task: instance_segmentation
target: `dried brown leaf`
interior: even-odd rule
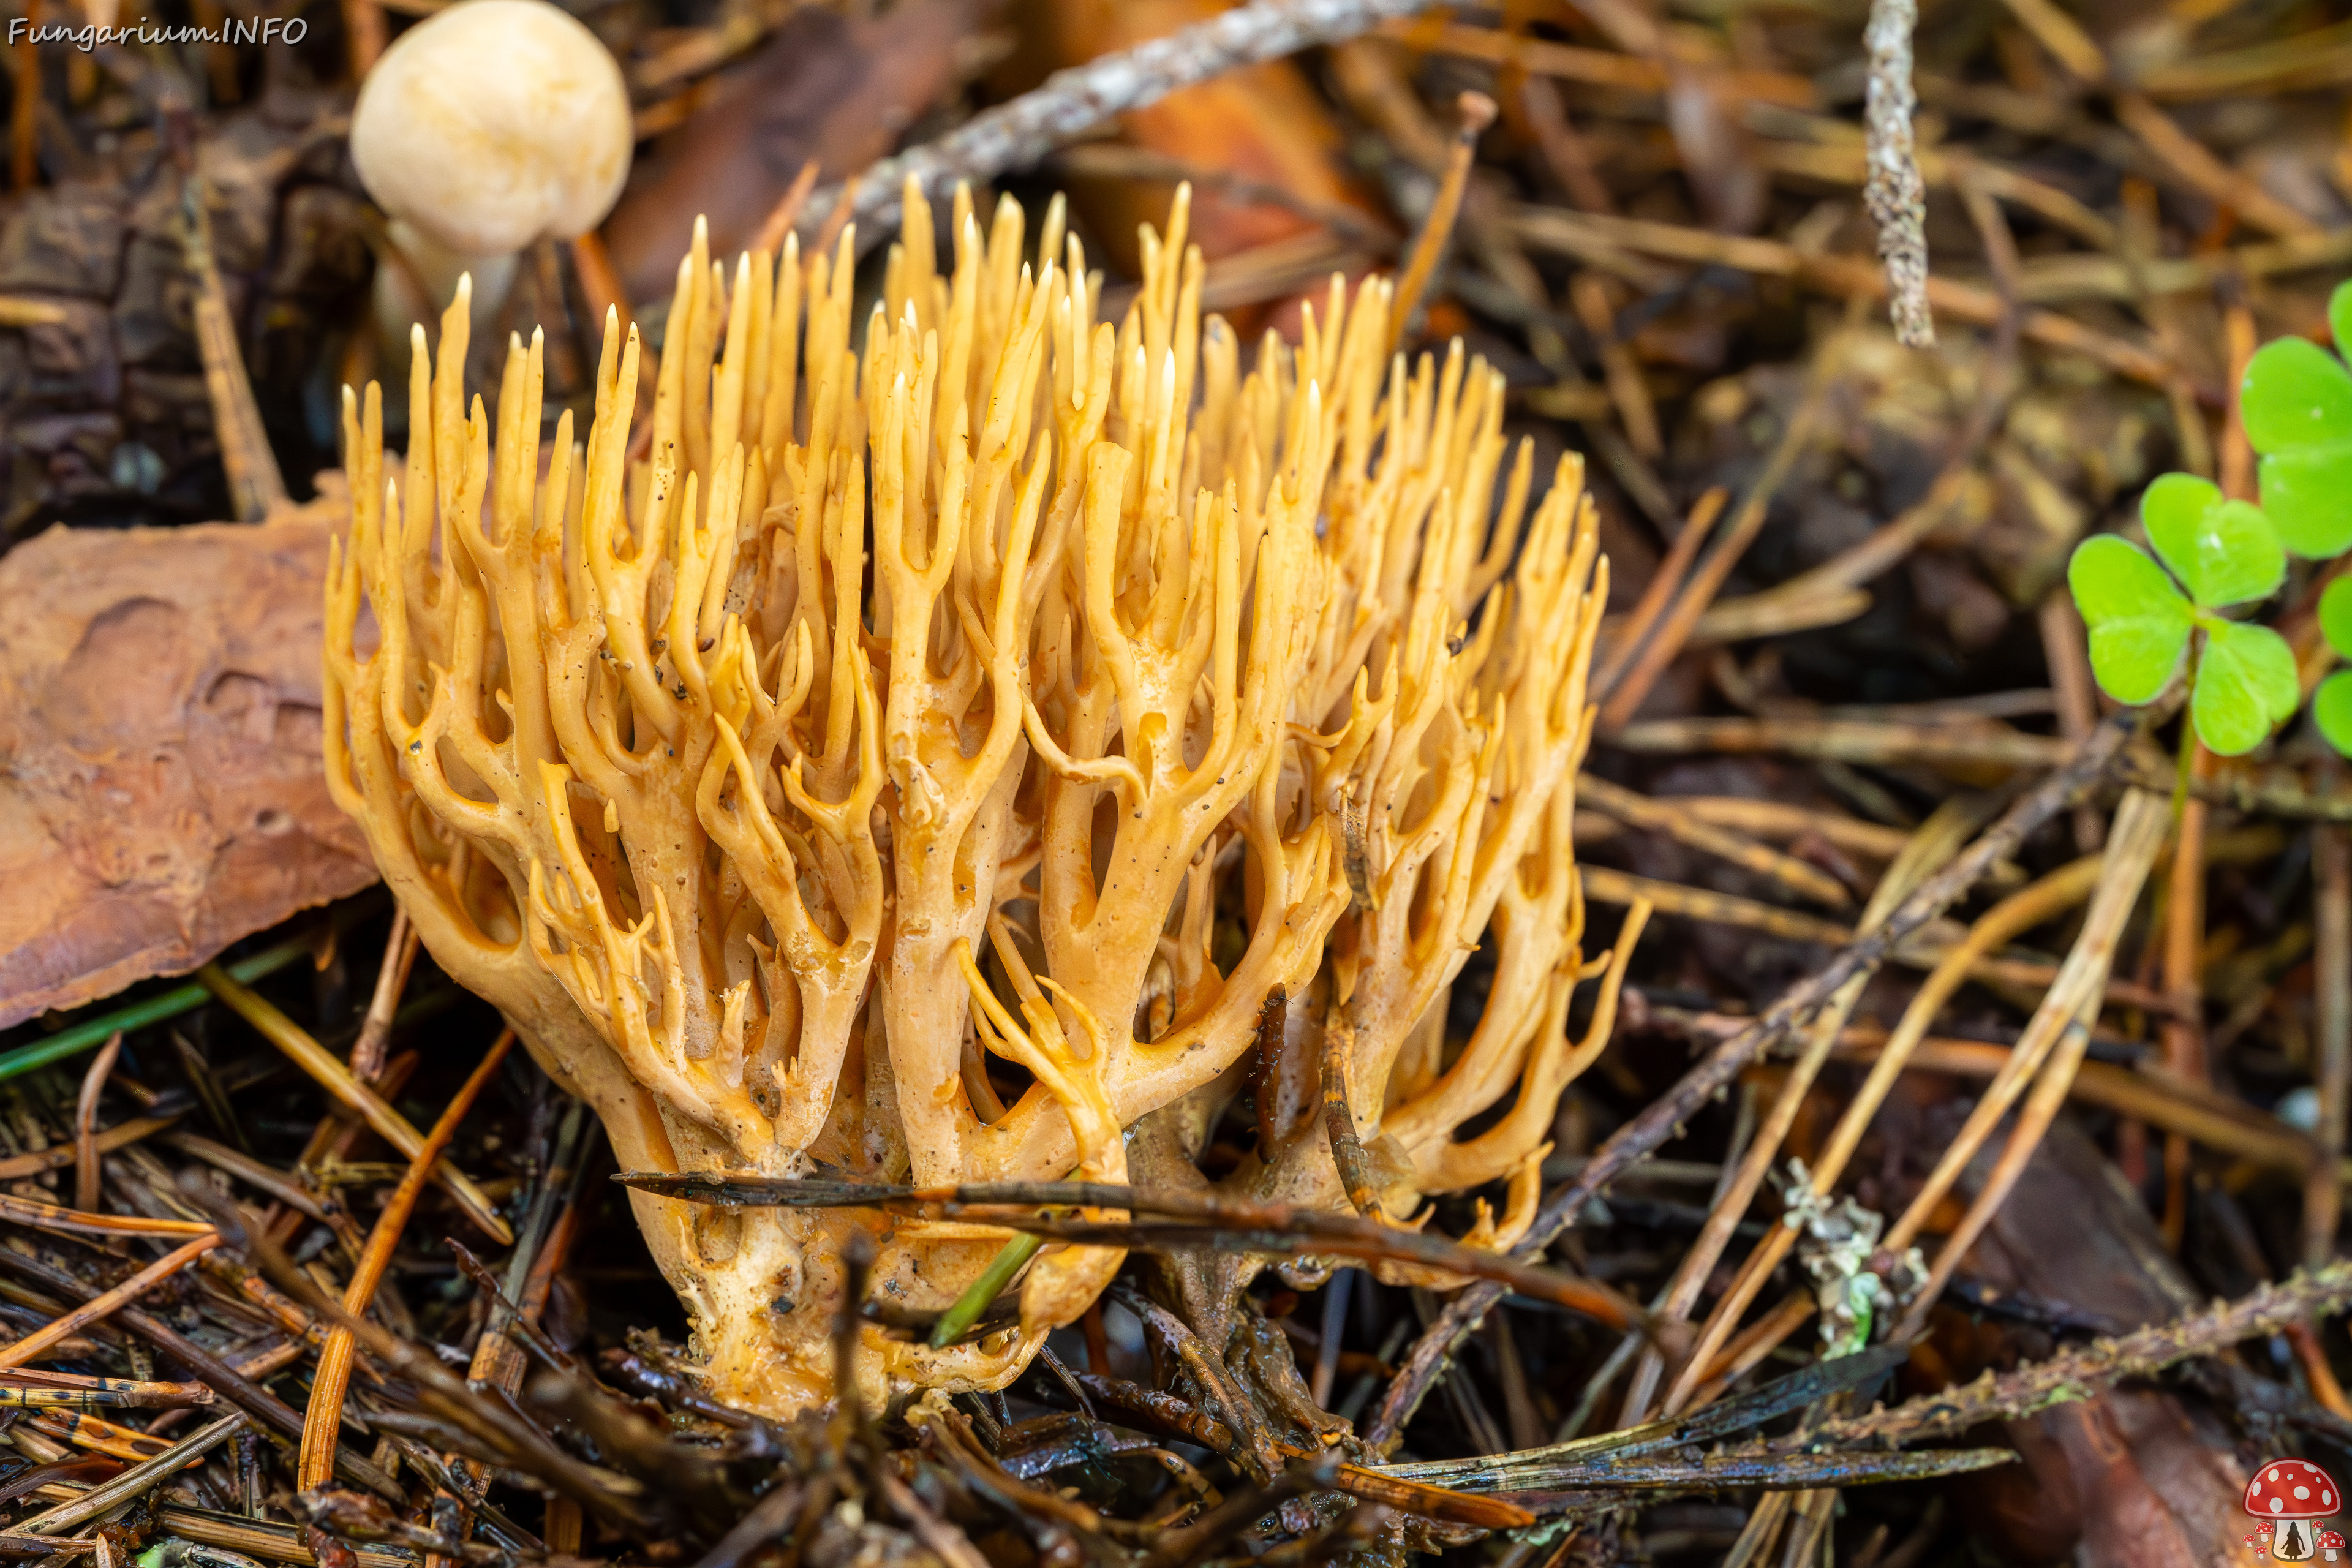
[[[631,300],[640,306],[670,297],[678,261],[698,216],[709,218],[712,255],[731,258],[757,234],[763,220],[808,160],[814,158],[828,181],[857,172],[889,151],[910,121],[938,100],[957,79],[960,47],[989,17],[991,0],[913,0],[877,16],[853,18],[816,6],[797,11],[755,57],[714,79],[695,113],[638,162],[626,193],[601,232]]]
[[[269,523],[120,531],[51,530],[0,559],[0,1026],[106,995],[140,978],[194,968],[236,939],[374,880],[361,835],[329,799],[320,763],[320,596],[328,540],[346,504],[335,477],[323,475],[320,499]]]

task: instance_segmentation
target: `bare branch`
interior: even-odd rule
[[[1890,287],[1890,311],[1898,341],[1909,347],[1932,347],[1936,341],[1927,294],[1928,267],[1925,224],[1925,184],[1916,160],[1912,119],[1914,108],[1912,35],[1918,16],[1916,0],[1873,0],[1864,37],[1869,66],[1866,91],[1867,166],[1865,202],[1877,230],[1878,247]]]
[[[1192,26],[1055,73],[1035,90],[980,114],[940,139],[895,155],[864,172],[852,196],[851,219],[877,226],[876,235],[898,223],[902,185],[911,174],[929,196],[945,195],[960,182],[982,183],[1003,173],[1028,166],[1122,112],[1149,105],[1175,91],[1229,71],[1361,35],[1391,19],[1409,16],[1426,9],[1431,0],[1256,0]],[[845,194],[837,184],[819,193],[803,212],[829,215]]]

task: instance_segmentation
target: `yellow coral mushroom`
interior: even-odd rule
[[[1003,202],[988,232],[959,197],[951,276],[937,276],[928,207],[914,199],[878,304],[853,350],[851,239],[803,268],[795,247],[714,266],[700,229],[680,271],[656,377],[650,458],[629,460],[641,345],[608,328],[584,449],[565,414],[542,466],[541,342],[510,344],[493,432],[463,391],[467,300],[447,312],[434,366],[417,330],[404,479],[385,473],[378,390],[345,401],[354,517],[328,586],[328,773],[437,963],[502,1009],[553,1078],[594,1105],[625,1168],[945,1182],[1062,1177],[1165,1180],[1257,1067],[1263,1132],[1233,1190],[1339,1207],[1349,1201],[1311,1098],[1328,1038],[1380,1209],[1407,1218],[1427,1195],[1512,1178],[1509,1213],[1469,1239],[1502,1247],[1526,1226],[1557,1097],[1605,1038],[1620,963],[1586,963],[1570,833],[1573,781],[1590,731],[1584,679],[1607,586],[1578,458],[1565,458],[1532,515],[1529,447],[1505,471],[1501,376],[1466,355],[1390,359],[1390,285],[1333,286],[1295,349],[1269,334],[1246,374],[1234,332],[1198,310],[1202,269],[1180,195],[1165,238],[1143,231],[1144,282],[1116,329],[1055,204],[1030,268],[1020,207]],[[690,1310],[717,1396],[777,1414],[827,1397],[842,1212],[709,1208],[633,1194],[653,1255]],[[1110,1279],[1119,1252],[1051,1247],[1026,1271],[1019,1322],[939,1350],[867,1331],[858,1373],[872,1396],[1003,1385]],[[980,1277],[1009,1233],[982,1225],[887,1221],[875,1289],[908,1310],[941,1310]],[[1450,987],[1482,943],[1491,959],[1476,1027],[1449,1037]],[[1587,1038],[1566,1034],[1570,991],[1608,971]],[[989,1070],[993,1055],[1030,1080],[1007,1108]],[[1457,1130],[1516,1095],[1508,1112],[1475,1138]]]

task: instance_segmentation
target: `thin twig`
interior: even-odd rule
[[[301,1416],[220,1356],[136,1307],[125,1305],[112,1312],[113,1320],[145,1340],[212,1387],[222,1399],[236,1405],[282,1436],[298,1441],[303,1428]],[[0,1259],[8,1268],[35,1280],[51,1293],[81,1302],[96,1302],[103,1293],[78,1277],[15,1252],[0,1249]],[[344,1448],[338,1456],[340,1474],[389,1499],[404,1498],[397,1484],[373,1464]],[[218,1204],[220,1195],[199,1177],[193,1192],[184,1173],[182,1195],[195,1198],[208,1196]],[[222,1202],[219,1208],[225,1215],[238,1212]],[[305,1286],[315,1292],[316,1286],[304,1276]]]
[[[1915,763],[2032,769],[2060,766],[2074,749],[2063,739],[2030,734],[1990,721],[1976,724],[1896,724],[1783,716],[1767,719],[1716,718],[1643,721],[1606,734],[1607,743],[1623,750],[1646,752],[1767,752],[1871,765]]]
[[[341,0],[341,7],[347,39],[349,71],[353,81],[363,81],[387,47],[389,30],[383,6],[375,0]]]
[[[1384,1215],[1351,1109],[1348,1085],[1356,1037],[1344,1004],[1335,1000],[1328,1010],[1324,1026],[1320,1088],[1328,1138],[1337,1171],[1350,1205],[1364,1220],[1375,1225],[1384,1224]]]
[[[1867,974],[1851,978],[1808,1024],[1802,1050],[1742,1161],[1718,1191],[1706,1224],[1678,1269],[1662,1313],[1676,1322],[1687,1318],[1736,1227],[1759,1193],[1817,1076],[1860,998]],[[1983,810],[1962,796],[1938,809],[1920,829],[1874,893],[1860,929],[1876,931],[1917,885],[1951,858],[1983,819]],[[1738,1307],[1721,1306],[1709,1319],[1664,1408],[1669,1415],[1679,1414],[1721,1340],[1745,1310],[1745,1299]],[[1634,1383],[1639,1403],[1629,1397],[1626,1422],[1641,1418],[1661,1365],[1646,1356]],[[1842,1167],[1843,1137],[1834,1137],[1821,1163]],[[1758,1256],[1793,1234],[1780,1226],[1757,1247]],[[1971,953],[1964,947],[1959,956],[1947,959],[1944,966],[1965,974]],[[1814,1188],[1822,1191],[1837,1173],[1833,1168],[1825,1181],[1817,1174]]]
[[[2127,793],[2111,827],[2102,876],[2083,926],[2059,979],[2037,1009],[2015,1052],[2017,1087],[2039,1061],[2040,1072],[1997,1163],[1958,1226],[1946,1238],[1895,1336],[1906,1340],[1918,1333],[1935,1300],[2017,1182],[2066,1097],[2088,1045],[2089,1024],[2095,1021],[2105,977],[2126,921],[2166,837],[2169,810],[2165,797],[2137,790]],[[1948,1190],[2000,1120],[2015,1092],[1997,1079],[1922,1192]],[[1911,1213],[1888,1234],[1887,1246],[1899,1250],[1919,1233],[1933,1203],[1915,1200]]]
[[[19,328],[63,324],[70,319],[70,311],[59,302],[14,295],[0,295],[0,327]]]
[[[819,161],[813,157],[805,162],[793,180],[763,221],[750,248],[752,253],[781,254],[787,236],[792,233],[807,205],[820,172]]]
[[[193,310],[205,380],[235,515],[239,521],[260,521],[289,508],[290,500],[259,414],[214,251],[205,180],[192,171],[184,180],[183,191],[185,255],[197,286]]]
[[[2322,826],[2313,829],[2315,880],[2314,951],[2320,1116],[2316,1135],[2323,1154],[2306,1188],[2305,1260],[2307,1267],[2318,1267],[2333,1256],[2341,1212],[2341,1184],[2336,1173],[2344,1152],[2348,1117],[2352,1117],[2352,839],[2342,827]]]
[[[28,1408],[49,1403],[79,1402],[76,1408],[186,1408],[215,1403],[215,1392],[202,1383],[169,1383],[93,1376],[16,1366],[0,1373],[0,1391],[10,1404]],[[57,1395],[55,1401],[36,1396]]]
[[[372,1082],[380,1076],[402,994],[407,984],[420,944],[420,936],[404,909],[395,908],[392,930],[387,939],[374,990],[359,1035],[351,1050],[348,1063],[352,1076],[362,1082]]]
[[[2070,742],[2079,744],[2097,722],[2098,708],[2087,655],[2085,632],[2069,593],[2053,591],[2046,595],[2036,617],[2056,700],[2060,734]],[[2074,830],[2077,849],[2085,855],[2097,850],[2104,839],[2104,821],[2095,810],[2082,806],[2074,813]]]
[[[1728,492],[1719,486],[1710,487],[1694,505],[1668,551],[1621,627],[1612,629],[1608,657],[1591,679],[1590,689],[1594,699],[1604,700],[1615,689],[1628,667],[1640,652],[1685,578],[1727,501]]]
[[[1898,342],[1912,348],[1933,347],[1936,338],[1926,289],[1928,277],[1924,183],[1916,160],[1912,119],[1916,101],[1913,82],[1912,35],[1917,20],[1916,0],[1873,0],[1864,37],[1868,60],[1865,105],[1868,174],[1864,198],[1877,230],[1877,247],[1887,278],[1891,317]]]
[[[1721,235],[1691,226],[1550,208],[1518,207],[1507,215],[1509,230],[1532,247],[1577,255],[1626,251],[1787,279],[1830,294],[1866,300],[1885,299],[1890,289],[1884,270],[1861,258],[1810,254],[1784,243],[1758,237]],[[2020,330],[2027,341],[2083,354],[2120,374],[2163,389],[2183,373],[2169,357],[2046,309],[2027,309],[2021,317]],[[1996,291],[1941,276],[1929,276],[1925,286],[1928,301],[1938,316],[1976,325],[1997,326],[2005,311]],[[2274,271],[2289,261],[2298,265],[2322,243],[2317,241],[2263,260]],[[2199,390],[2218,403],[2221,390],[2209,384]],[[2330,235],[2328,242],[2352,246],[2352,237]]]
[[[1778,800],[1717,795],[1677,795],[1663,797],[1701,821],[1762,839],[1794,839],[1815,835],[1837,849],[1887,862],[1901,853],[1913,835],[1909,831],[1826,810],[1812,808]]]
[[[587,322],[592,332],[608,325],[619,334],[625,334],[634,323],[634,313],[624,285],[599,233],[592,231],[568,242],[574,270],[585,297]]]
[[[2146,1072],[2114,1064],[2085,1060],[2078,1068],[2070,1094],[2077,1100],[2186,1136],[2219,1152],[2305,1178],[2326,1167],[2316,1143],[2292,1127],[2231,1097],[2174,1082],[2160,1072]],[[2011,1059],[2013,1046],[1929,1035],[1919,1041],[1906,1066],[1919,1071],[1989,1079],[1998,1078]],[[1842,1059],[1874,1060],[1887,1042],[1880,1027],[1865,1025],[1842,1031],[1836,1052]],[[2339,1159],[2333,1164],[2339,1184],[2352,1178],[2352,1164]]]
[[[1165,1533],[1143,1563],[1143,1568],[1182,1568],[1198,1562],[1291,1499],[1330,1488],[1341,1465],[1339,1452],[1328,1451],[1310,1461],[1293,1466],[1229,1499],[1189,1527]]]
[[[94,1321],[100,1321],[220,1244],[220,1235],[205,1226],[205,1233],[143,1268],[117,1286],[55,1319],[38,1330],[0,1350],[0,1367],[12,1368],[22,1365]]]
[[[650,1522],[637,1501],[646,1489],[633,1479],[576,1458],[552,1442],[507,1398],[487,1398],[426,1352],[367,1319],[350,1314],[309,1275],[294,1265],[260,1227],[243,1225],[235,1211],[220,1205],[215,1212],[256,1264],[278,1287],[330,1325],[348,1329],[387,1370],[416,1385],[422,1408],[532,1472],[540,1480],[590,1506],[601,1514],[642,1528]],[[302,1419],[264,1393],[260,1398],[283,1412],[292,1436],[301,1436]],[[279,1416],[233,1392],[228,1396],[278,1426]],[[405,1497],[389,1479],[364,1483],[396,1501]],[[205,1202],[202,1184],[182,1185],[191,1201]],[[338,1456],[338,1470],[349,1474],[355,1468],[347,1450]],[[205,1380],[222,1385],[208,1370]],[[207,1365],[221,1365],[207,1355]]]
[[[1622,906],[1646,900],[1661,913],[1754,930],[1788,941],[1835,946],[1852,939],[1850,927],[1823,918],[1740,897],[1637,876],[1611,868],[1587,864],[1576,868],[1586,900]]]
[[[1569,119],[1559,91],[1549,77],[1529,72],[1520,88],[1520,102],[1525,119],[1533,131],[1545,161],[1576,205],[1583,210],[1612,214],[1618,209],[1614,197],[1599,176],[1588,147]]]
[[[1652,798],[1588,773],[1578,781],[1579,802],[1631,826],[1654,831],[1774,881],[1796,895],[1839,909],[1852,905],[1852,898],[1843,886],[1817,868],[1727,829],[1706,823],[1671,800]]]
[[[244,1181],[278,1201],[325,1225],[341,1213],[340,1206],[321,1200],[285,1173],[207,1138],[189,1133],[174,1133],[162,1142]]]
[[[202,1222],[95,1214],[0,1193],[0,1219],[61,1231],[121,1236],[183,1237],[209,1234],[214,1227]]]
[[[1719,1400],[1730,1384],[1761,1363],[1816,1312],[1817,1303],[1810,1289],[1794,1291],[1776,1308],[1729,1341],[1706,1368],[1706,1376],[1688,1403],[1695,1408],[1704,1408]]]
[[[1601,360],[1609,394],[1632,448],[1647,461],[1654,462],[1664,456],[1664,447],[1654,403],[1636,356],[1616,331],[1616,314],[1605,282],[1596,271],[1587,269],[1570,280],[1570,300],[1579,320],[1592,339]]]
[[[415,1159],[425,1137],[371,1088],[356,1079],[348,1068],[280,1010],[212,963],[196,972],[199,982],[351,1110],[357,1112],[373,1131],[407,1158]],[[502,1246],[512,1245],[512,1232],[477,1184],[445,1158],[434,1168],[434,1178],[446,1188],[470,1219]]]
[[[2324,226],[2276,196],[2211,153],[2140,92],[2121,92],[2114,98],[2116,117],[2137,137],[2165,167],[2199,194],[2234,213],[2249,226],[2280,238],[2310,238],[2325,232]]]
[[[1745,1521],[1729,1554],[1724,1560],[1723,1568],[1752,1568],[1764,1562],[1778,1539],[1797,1494],[1782,1491],[1765,1493]]]
[[[180,1469],[206,1454],[246,1426],[247,1415],[235,1412],[152,1458],[76,1498],[15,1525],[16,1531],[28,1536],[61,1533],[157,1485]]]
[[[499,1036],[432,1127],[377,1219],[343,1296],[343,1310],[356,1317],[368,1309],[428,1175],[478,1096],[504,1059],[516,1037],[510,1025]],[[306,1415],[297,1488],[305,1490],[328,1484],[332,1479],[336,1437],[357,1345],[350,1329],[332,1327],[320,1355]]]
[[[982,1183],[924,1187],[724,1172],[621,1172],[613,1181],[670,1199],[734,1207],[871,1207],[1003,1226],[1030,1236],[1084,1244],[1177,1249],[1193,1247],[1302,1256],[1337,1256],[1417,1262],[1468,1278],[1492,1279],[1522,1295],[1555,1303],[1621,1328],[1645,1325],[1648,1318],[1636,1304],[1605,1285],[1414,1230],[1301,1205],[1252,1203],[1203,1191],[1141,1188],[1090,1182]],[[1035,1208],[1128,1211],[1142,1217],[1129,1222],[1067,1217],[1030,1212]]]
[[[1837,1443],[1921,1441],[1961,1433],[1985,1421],[2021,1419],[2054,1405],[2088,1397],[2100,1388],[2126,1379],[2148,1377],[2181,1362],[2210,1356],[2242,1342],[2280,1332],[2295,1323],[2341,1313],[2352,1303],[2352,1260],[2339,1260],[2315,1271],[2296,1274],[2282,1284],[2265,1284],[2245,1297],[2196,1315],[2105,1339],[1998,1376],[1989,1373],[1967,1385],[1922,1396],[1893,1408],[1828,1419],[1807,1434],[1807,1441]]]
[[[1694,626],[1761,531],[1775,496],[1813,440],[1826,409],[1843,334],[1833,334],[1818,353],[1803,401],[1727,527],[1692,574],[1690,580],[1601,710],[1597,724],[1604,733],[1622,727],[1647,698],[1654,684],[1682,650]]]
[[[1848,1105],[1828,1143],[1812,1160],[1811,1189],[1818,1196],[1827,1196],[1936,1015],[1966,978],[1972,959],[2065,910],[2090,893],[2100,866],[2094,860],[2067,868],[2003,901],[1978,921],[1925,983],[1878,1053],[1870,1076]],[[1783,1226],[1775,1228],[1759,1244],[1708,1317],[1694,1352],[1665,1406],[1672,1414],[1694,1399],[1696,1385],[1715,1373],[1709,1364],[1792,1246],[1797,1233]]]
[[[2105,774],[2148,710],[2127,710],[2104,722],[2067,764],[2022,797],[1968,850],[1913,894],[1880,931],[1844,947],[1824,966],[1793,986],[1751,1026],[1711,1052],[1648,1108],[1613,1133],[1570,1184],[1550,1195],[1515,1252],[1524,1257],[1538,1254],[1580,1216],[1590,1201],[1629,1166],[1655,1149],[1759,1055],[1826,1002],[1853,976],[1875,968],[1906,936],[1939,915],[2041,826]],[[1395,1440],[1463,1337],[1471,1331],[1505,1292],[1493,1283],[1480,1282],[1459,1292],[1416,1343],[1367,1434],[1367,1441],[1380,1447]]]
[[[959,183],[984,184],[1007,172],[1032,166],[1060,146],[1126,112],[1157,101],[1178,89],[1237,69],[1366,33],[1389,19],[1413,16],[1432,0],[1254,0],[1190,27],[1058,72],[1032,92],[975,116],[947,136],[873,164],[855,190],[840,187],[817,195],[811,210],[843,209],[851,219],[887,228],[897,222],[903,182],[912,174],[926,196],[945,196]]]
[[[1491,28],[1444,23],[1435,18],[1384,24],[1381,31],[1416,50],[1515,68],[1535,77],[1547,77],[1590,86],[1651,93],[1665,92],[1674,83],[1677,68],[1701,62],[1682,53],[1675,37],[1660,29],[1641,5],[1592,5],[1585,11],[1624,52],[1583,47]],[[1706,86],[1733,99],[1750,100],[1794,108],[1814,106],[1820,99],[1811,80],[1791,72],[1764,68],[1734,68],[1708,71]]]
[[[1450,242],[1475,156],[1478,139],[1499,112],[1494,100],[1484,93],[1465,90],[1457,100],[1458,124],[1434,197],[1414,241],[1396,289],[1390,315],[1388,351],[1393,354],[1414,327],[1415,315]]]
[[[97,1143],[96,1119],[101,1092],[120,1054],[123,1036],[119,1030],[111,1036],[84,1076],[77,1101],[74,1141],[77,1172],[75,1208],[89,1213],[98,1213],[100,1202],[100,1157]]]
[[[2207,868],[2208,802],[2191,796],[2181,801],[2164,913],[2165,919],[2161,954],[2164,987],[2174,1005],[2160,1028],[2166,1068],[2175,1077],[2196,1084],[2210,1081],[2204,1036],[2200,964],[2205,929],[2204,888]],[[2167,1136],[2164,1152],[2165,1193],[2159,1226],[2168,1247],[2178,1251],[2186,1230],[2189,1152],[2188,1139],[2177,1133]],[[2193,752],[2187,764],[2194,772],[2202,771],[2208,756],[2191,728],[2184,737]]]

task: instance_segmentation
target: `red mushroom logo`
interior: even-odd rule
[[[2343,1537],[2333,1531],[2320,1531],[2314,1521],[2332,1517],[2339,1509],[2340,1491],[2331,1476],[2304,1460],[2273,1460],[2261,1467],[2248,1484],[2243,1510],[2257,1520],[2259,1527],[2252,1542],[2257,1557],[2263,1556],[2265,1543],[2270,1555],[2282,1562],[2311,1561],[2325,1547],[2331,1561],[2343,1548]]]

